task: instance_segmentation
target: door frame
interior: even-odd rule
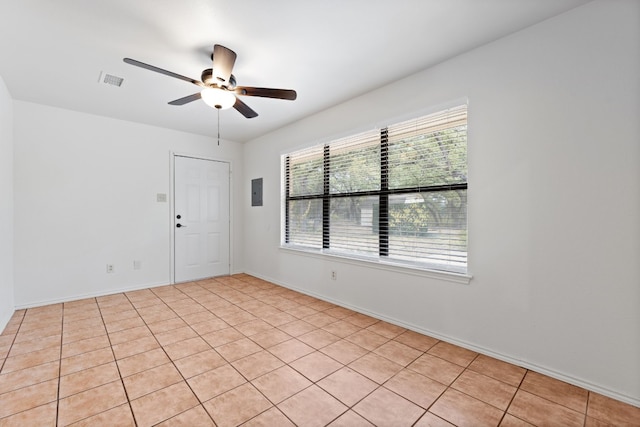
[[[170,257],[170,284],[176,284],[175,277],[175,229],[174,222],[176,213],[175,212],[175,157],[184,157],[201,160],[212,161],[227,163],[229,166],[229,273],[233,275],[234,267],[234,211],[233,176],[233,163],[230,159],[209,157],[201,155],[189,153],[176,152],[170,151],[170,195],[169,199],[170,205],[169,213]]]

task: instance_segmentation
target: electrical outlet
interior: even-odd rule
[[[141,261],[139,260],[134,260],[133,262],[133,266],[134,270],[140,270],[141,268]]]
[[[335,271],[331,271],[331,280],[337,280],[337,272]]]
[[[112,264],[107,264],[106,268],[106,272],[109,273],[107,274],[114,273],[114,265]]]

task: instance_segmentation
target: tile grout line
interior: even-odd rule
[[[61,323],[60,342],[60,353],[58,363],[58,370],[56,402],[55,425],[58,427],[59,423],[60,409],[60,392],[62,375],[61,374],[62,356],[64,341],[64,323],[65,309],[65,305],[66,304],[62,303]]]
[[[137,306],[136,308],[129,296],[124,293],[124,295],[127,299],[132,305],[142,320],[145,325],[149,330],[153,336],[160,348],[167,357],[174,368],[178,373],[198,402],[199,405],[202,406],[212,422],[216,423],[215,422],[204,406],[203,402],[202,402],[180,370],[176,365],[174,360],[169,356],[164,347],[158,340],[155,333],[149,328],[149,324],[143,317],[139,312]],[[161,300],[180,320],[184,321],[179,313],[178,313],[159,296],[151,290],[155,297]],[[194,408],[198,406],[196,406],[189,408],[184,411],[174,415],[159,422],[165,422]],[[202,338],[200,334],[196,331],[191,328],[191,325],[187,323],[190,329],[196,333],[198,337]],[[194,299],[179,289],[176,289],[186,295],[188,298],[197,303]],[[166,285],[170,286],[175,289],[175,288],[175,285]],[[211,349],[215,351],[212,346]],[[169,330],[162,332],[168,332]]]
[[[17,328],[9,346],[9,348],[6,355],[3,360],[2,364],[0,366],[0,371],[1,373],[5,365],[7,360],[9,359],[9,356],[17,338],[18,334],[19,331],[22,326],[23,321],[26,314],[26,310],[25,310],[20,320],[20,323]]]
[[[272,402],[266,395],[254,385],[252,381],[243,374],[236,369],[231,362],[228,361],[222,356],[228,364],[236,370],[246,381],[249,384],[273,406],[253,416],[249,419],[243,422],[243,424],[253,419],[274,408],[280,412],[286,418],[293,423],[293,421],[284,413],[278,408],[277,404]],[[264,320],[242,307],[238,304],[231,301],[199,285],[201,288],[205,289],[209,292],[223,299],[239,309],[249,313],[256,318],[246,322],[242,322],[238,324],[246,323],[250,321],[257,320]],[[251,336],[248,336],[241,331],[236,328],[237,325],[231,325],[229,324],[230,327],[237,331],[248,339],[252,342],[259,346],[262,350],[261,351],[269,351],[265,348],[260,344],[251,339]],[[281,313],[285,313],[286,312],[277,307],[267,304],[271,307],[273,307]],[[257,377],[258,378],[261,376],[266,375],[280,368],[278,367]],[[256,301],[260,301],[255,298],[253,296],[251,300],[243,301],[241,302]],[[264,322],[270,325],[274,329],[281,330],[268,322]],[[312,384],[299,391],[298,393],[310,387],[314,384],[312,381]],[[221,394],[221,395],[230,391],[236,389],[242,385],[236,387]],[[206,307],[210,313],[219,318],[218,316]],[[289,366],[289,364],[285,362],[280,359],[284,364],[283,366]],[[248,296],[249,295],[241,291],[235,290]],[[295,337],[290,338],[294,339]],[[221,320],[225,320],[221,318]],[[274,355],[274,357],[278,357]],[[239,360],[243,358],[237,359]],[[215,350],[216,349],[212,347]],[[268,353],[271,354],[271,352]]]
[[[112,362],[107,362],[77,371],[75,371],[64,376],[61,375],[62,353],[63,349],[61,345],[61,354],[58,381],[58,411],[59,407],[60,401],[72,396],[95,389],[104,385],[115,382],[115,380],[108,383],[87,388],[86,390],[79,391],[64,397],[65,398],[60,398],[60,388],[63,377],[74,375],[86,370],[91,369],[109,364]],[[89,299],[93,302],[101,320],[100,326],[104,328],[105,334],[109,343],[108,347],[109,347],[113,355],[113,351],[110,338],[106,326],[100,305],[96,296]],[[101,335],[70,341],[67,345],[81,342],[86,340],[90,340],[101,336]],[[114,408],[109,408],[105,410],[88,416],[73,422],[75,423],[111,410]],[[107,346],[98,349],[85,351],[73,356],[69,356],[69,358],[80,355],[107,348]],[[89,317],[78,320],[81,321],[93,318],[90,315]],[[89,329],[92,327],[88,327],[86,328],[78,328],[78,330]],[[59,424],[58,420],[59,414],[58,412],[56,420],[57,424]],[[63,323],[64,321],[64,305],[63,307]],[[62,336],[64,342],[64,333],[63,331]],[[115,354],[113,363],[115,364]],[[115,296],[119,294],[111,294]],[[117,364],[116,365],[116,369],[118,369]],[[75,323],[77,321],[71,321]]]
[[[517,394],[520,389],[521,391],[521,387],[529,371],[530,370],[525,368],[525,372],[517,386],[515,392],[511,398],[504,412],[501,422],[504,417],[508,414],[524,422],[528,422],[526,421],[521,419],[521,418],[509,413],[509,409],[513,403]]]
[[[455,379],[453,379],[439,395],[433,401],[426,410],[426,412],[429,412],[429,411],[438,400],[450,389],[460,393],[465,394],[465,395],[480,401],[484,403],[488,404],[488,403],[481,400],[464,392],[463,392],[452,387],[452,386],[455,382],[468,368],[479,356],[479,352],[465,368],[457,375]],[[434,347],[440,342],[444,342],[440,340],[424,352],[424,353],[448,362],[453,363],[436,355],[427,352],[430,350]],[[506,412],[506,410],[504,410],[500,420],[501,423],[503,417]],[[429,413],[433,414],[439,418],[444,419],[438,415],[432,412]],[[489,404],[491,406],[494,407],[493,405]],[[448,422],[450,421],[446,420],[444,420]],[[498,425],[500,424],[499,422]]]
[[[204,407],[204,402],[202,402],[180,370],[175,364],[175,362],[166,352],[163,345],[159,342],[155,336],[155,332],[151,331],[152,335],[154,335],[154,338],[160,347],[176,369],[182,378],[205,411],[210,418],[212,418],[211,414]],[[170,310],[174,312],[179,319],[186,323],[189,328],[200,338],[203,339],[216,354],[219,354],[202,336],[201,334],[192,328],[190,323],[186,322],[181,315],[166,302],[162,297],[152,290],[151,291],[155,297],[161,300],[163,304],[167,306]],[[207,307],[199,303],[190,295],[174,285],[167,285],[180,292],[185,295],[188,299],[204,308],[206,312],[210,313],[217,318],[220,318]],[[233,305],[237,308],[246,311],[235,303],[225,298],[220,296],[198,284],[195,282],[188,282],[195,284],[202,289],[206,290],[206,291],[223,299]],[[250,380],[249,380],[240,372],[226,359],[220,355],[225,362],[229,365],[241,376],[246,379],[246,383],[253,385]],[[149,325],[146,320],[142,317],[138,311],[138,310],[134,305],[134,308],[145,324],[150,330]],[[234,326],[228,324],[231,329],[237,330]],[[241,386],[237,386],[230,390],[227,390],[225,393],[239,387]],[[247,338],[251,339],[241,332],[237,331]],[[167,419],[170,419],[181,414],[177,414]],[[127,295],[125,295],[130,302],[132,302]],[[260,347],[264,350],[266,350],[261,345]],[[162,332],[168,332],[169,330]],[[220,320],[224,321],[223,319]]]
[[[314,385],[318,387],[323,390],[320,386],[319,386],[313,381],[305,376],[294,368],[290,366],[290,363],[286,362],[285,361],[280,359],[276,356],[275,355],[273,356],[277,358],[285,364],[282,366],[287,366],[297,372],[305,378],[310,381],[311,384],[295,393],[277,404],[273,402],[259,389],[253,384],[252,380],[250,380],[246,377],[240,372],[236,370],[241,376],[246,379],[248,384],[249,384],[265,398],[272,406],[269,408],[257,414],[256,414],[249,419],[245,421],[243,421],[243,424],[249,421],[258,417],[264,413],[274,408],[293,424],[295,425],[295,422],[285,413],[278,407],[278,404],[279,404],[296,395],[308,389]],[[232,304],[236,307],[244,311],[248,312],[255,317],[260,320],[264,321],[264,320],[243,308],[239,306],[239,305],[232,302],[223,297],[221,297]],[[245,335],[242,331],[238,331],[248,339],[257,344],[262,350],[263,351],[267,351],[269,354],[273,354],[272,353],[268,351],[269,350],[265,348],[261,345],[250,338],[250,336]],[[279,367],[278,367],[257,377],[258,378],[254,378],[254,380],[275,371],[276,370],[281,368]],[[273,307],[276,309],[281,313],[285,313],[287,312],[283,310],[270,304],[267,304],[271,307]],[[286,333],[276,326],[273,325],[267,322],[265,323],[269,324],[273,329],[276,329],[285,333],[286,335]],[[301,318],[297,318],[297,316],[292,316],[296,318],[297,319],[290,322],[284,323],[286,324],[294,322],[299,320],[303,320]],[[292,336],[288,341],[293,339],[297,339],[298,338]],[[235,330],[238,330],[232,325],[228,325],[231,327]],[[232,362],[227,362],[232,366],[235,370],[235,367],[230,363]],[[294,359],[294,361],[297,360],[305,356],[301,356],[300,358]],[[241,291],[238,291],[246,295],[249,295]],[[257,300],[256,298],[252,298],[252,300]],[[320,351],[318,350],[314,348],[314,351]],[[233,389],[236,389],[241,386],[238,386]],[[239,324],[245,323],[247,322],[242,322]],[[338,416],[338,417],[342,415],[342,413]],[[230,389],[226,392],[231,391]],[[211,313],[214,314],[215,316],[215,313]],[[321,328],[316,328],[319,329]]]
[[[310,378],[306,377],[303,373],[298,371],[294,368],[289,365],[294,361],[287,363],[284,364],[297,372],[311,382],[311,384],[303,389],[286,398],[283,402],[289,399],[298,394],[299,394],[313,386],[315,386],[325,392],[330,396],[335,399],[346,407],[346,410],[337,415],[334,419],[331,420],[327,423],[329,424],[333,422],[342,416],[349,411],[353,411],[357,414],[365,419],[365,417],[357,413],[353,408],[360,402],[380,388],[383,387],[383,384],[379,384],[371,379],[370,380],[376,383],[376,387],[372,391],[368,393],[358,400],[351,405],[347,405],[320,385],[319,382],[323,380],[339,370],[346,368],[350,369],[349,364],[345,364],[329,355],[321,351],[323,347],[324,348],[332,344],[328,344],[320,348],[311,347],[314,348],[314,352],[319,352],[343,366],[339,369],[315,381]],[[355,334],[356,333],[368,329],[360,327],[360,330],[348,335],[345,337],[335,337],[339,338],[337,342]],[[322,313],[328,309],[323,310],[318,310],[317,313],[297,319],[304,321],[305,318],[321,313]],[[359,358],[354,360],[349,363],[351,363],[365,356],[373,353],[372,350],[363,349],[368,351]],[[321,330],[331,333],[322,328],[312,324],[316,329],[307,333],[319,330]],[[342,320],[335,318],[335,321],[329,324],[337,323]],[[355,343],[351,343],[358,347],[363,348],[361,346]],[[311,304],[304,304],[303,306],[307,307],[314,302],[309,303]],[[286,414],[284,414],[289,420],[293,422]],[[299,358],[293,361],[298,360],[306,356],[302,356]],[[297,340],[299,336],[295,337],[292,338]],[[389,338],[385,343],[391,341]],[[277,408],[276,404],[273,405]],[[328,324],[323,326],[328,326]],[[374,333],[376,332],[370,331]],[[267,349],[263,349],[267,351]],[[362,376],[366,378],[366,376]]]
[[[587,427],[586,426],[589,416],[588,416],[591,397],[592,392],[588,390],[587,391],[587,400],[585,408],[585,415],[583,427]]]
[[[296,424],[289,417],[278,408],[278,404],[274,403],[260,390],[256,387],[255,386],[252,381],[253,381],[246,377],[245,375],[238,371],[232,363],[222,356],[223,358],[227,363],[229,365],[236,370],[237,373],[243,377],[246,381],[246,382],[229,390],[225,391],[226,392],[219,394],[221,395],[236,389],[245,384],[249,384],[267,400],[272,406],[271,406],[267,409],[257,414],[256,414],[249,419],[243,422],[244,423],[249,421],[259,416],[268,411],[272,408],[274,408],[280,412],[286,418],[294,424]],[[321,387],[316,384],[317,383],[313,381],[302,374],[290,366],[290,364],[286,362],[281,360],[284,364],[283,366],[288,366],[292,369],[293,369],[301,375],[309,380],[311,384],[310,385],[295,393],[291,396],[287,397],[287,399],[292,397],[311,387],[311,386],[315,385],[321,389],[323,389]],[[249,313],[253,316],[258,320],[262,320],[260,317],[255,315],[244,308],[233,302],[207,289],[207,290],[208,291],[215,295],[216,295],[221,298],[233,305],[237,308],[244,311]],[[248,336],[242,332],[236,329],[235,325],[230,325],[228,326],[237,331],[241,334],[246,338],[258,345],[262,350],[260,351],[267,351],[268,353],[268,349],[264,348],[263,346],[251,339],[251,336]],[[267,304],[271,307],[273,307],[277,309],[281,313],[286,313],[285,311],[280,309],[280,308],[272,306],[273,305]],[[261,376],[266,375],[280,368],[275,368],[270,371],[263,374],[258,377],[258,378]],[[205,308],[205,309],[215,316],[219,318],[218,316],[206,307]],[[272,325],[267,322],[273,329],[276,329],[281,330],[277,327]],[[253,301],[258,299],[252,297],[252,299],[251,300],[243,301],[244,302]],[[238,323],[241,324],[246,323],[254,320],[248,320],[250,321]],[[291,321],[294,322],[301,319],[294,316],[297,320]],[[238,291],[248,296],[250,296],[249,295],[241,291]],[[289,339],[297,339],[297,337],[292,337]],[[204,289],[206,289],[200,285],[197,285]],[[314,351],[319,351],[319,350],[314,348]],[[214,396],[212,399],[216,398],[218,396]],[[181,316],[179,317],[183,320],[184,320]],[[215,351],[214,347],[211,348]],[[304,357],[305,356],[301,356],[300,358]],[[315,329],[321,329],[319,328],[315,327],[317,328]],[[338,415],[341,416],[342,414]],[[290,323],[292,322],[287,322]],[[247,357],[249,356],[244,356]]]
[[[7,360],[9,359],[9,356],[18,336],[18,334],[23,325],[24,319],[26,315],[27,310],[25,309],[20,320],[20,322],[16,330],[6,355],[1,366],[0,367],[0,371],[1,373],[5,365]],[[15,414],[11,414],[6,417],[9,417]]]
[[[116,367],[121,384],[127,400],[127,404],[131,413],[134,423],[137,427],[138,423],[135,414],[131,405],[131,401],[129,398],[128,392],[124,384],[124,379],[120,370],[120,366],[118,365],[117,360],[115,353],[113,349],[113,345],[105,321],[102,308],[96,297],[96,304],[98,308],[102,322],[102,326],[104,327],[108,342],[109,342],[109,347],[113,356],[113,361]],[[122,293],[125,297],[126,299],[126,294]],[[106,410],[109,410],[114,408],[110,408]],[[98,415],[97,413],[93,415]],[[102,413],[107,411],[103,411]]]
[[[26,315],[29,309],[25,309],[13,339],[6,357],[0,369],[4,367],[5,363],[9,358],[13,346],[20,343],[16,343],[19,333],[23,326]],[[11,417],[28,411],[41,406],[48,405],[54,401],[50,401],[43,404],[32,407],[10,414],[3,418]],[[14,392],[21,389],[31,387],[48,381],[52,381],[54,379],[36,382],[7,392],[7,393]],[[9,373],[15,373],[42,365],[42,362],[41,364],[30,366],[12,371]],[[39,351],[46,350],[46,348],[42,349],[38,349],[17,355],[12,357],[22,356]],[[58,358],[58,391],[59,389],[59,383],[60,363],[61,357]],[[57,424],[57,418],[58,392],[57,390],[56,399],[56,426]],[[32,340],[25,340],[25,342],[34,341],[43,337],[37,337]],[[62,326],[61,324],[60,340],[62,340]],[[54,362],[53,360],[43,364]],[[63,351],[61,347],[60,352]]]
[[[211,400],[223,394],[236,389],[247,383],[249,384],[265,398],[268,402],[272,404],[272,406],[264,411],[260,412],[249,419],[243,422],[243,424],[259,416],[272,408],[275,408],[293,423],[294,422],[288,418],[284,413],[277,408],[277,405],[272,402],[268,398],[264,393],[254,386],[251,380],[246,377],[231,364],[233,363],[229,361],[217,352],[214,347],[209,344],[198,332],[194,330],[194,332],[210,346],[213,351],[220,355],[225,362],[229,365],[240,375],[246,380],[246,382],[231,389],[224,392],[217,396],[212,397]],[[225,298],[220,296],[198,284],[198,286],[234,305],[236,307],[245,311],[243,308]],[[237,330],[234,326],[227,323],[231,328],[237,331],[253,342],[255,343],[252,339],[240,331]],[[214,313],[208,308],[204,306],[205,310],[220,319],[226,323],[225,321]],[[203,402],[200,403],[202,405],[206,412],[215,424],[215,420],[213,420],[213,416],[208,412],[204,406]],[[187,322],[176,312],[181,320],[185,321],[190,328],[191,324]],[[263,351],[269,351],[260,345],[261,344],[256,343]],[[200,399],[194,391],[192,391],[198,400],[200,402]],[[191,296],[188,297],[195,301]],[[191,387],[185,379],[185,380],[191,389]],[[183,374],[178,369],[181,375]],[[275,369],[271,371],[268,372],[273,372]],[[259,318],[254,315],[257,319]]]
[[[310,385],[298,391],[292,395],[283,400],[281,403],[291,398],[296,395],[297,395],[314,386],[325,392],[330,396],[335,399],[346,407],[346,410],[338,414],[336,418],[329,421],[329,424],[339,418],[347,412],[353,409],[359,402],[363,400],[368,396],[384,385],[380,384],[377,384],[377,387],[353,404],[349,406],[344,404],[341,400],[334,396],[329,392],[327,391],[321,386],[318,383],[324,379],[331,375],[337,371],[332,372],[321,378],[315,381],[308,377],[291,366],[289,364],[306,356],[302,356],[290,362],[282,361],[285,365],[292,369],[296,372],[301,375],[309,381],[310,381]],[[319,352],[340,364],[343,367],[337,370],[339,370],[344,368],[348,368],[348,364],[345,364],[322,352],[321,353],[321,349],[326,347],[332,344],[329,344],[323,347],[317,348],[311,346],[314,350],[311,354],[316,353],[314,352]],[[254,388],[264,396],[273,406],[288,419],[293,423],[293,420],[292,420],[278,408],[278,404],[274,403],[258,389],[254,385]],[[285,325],[293,322],[300,321],[304,321],[305,318],[324,312],[326,309],[324,310],[317,310],[317,313],[312,314],[301,318],[294,316],[297,320],[293,320],[290,322],[283,324]],[[339,341],[348,337],[358,332],[367,329],[361,327],[359,331],[353,333],[343,338],[338,337]],[[306,332],[309,333],[318,330],[325,330],[313,324],[310,324],[316,328],[312,331]],[[365,349],[365,350],[369,351],[360,357],[363,357],[367,355],[373,353],[373,351]],[[279,308],[269,304],[270,306],[275,308],[279,310],[280,312],[287,313],[286,311],[279,309]],[[270,408],[258,414],[251,418],[251,419],[255,418],[270,409]],[[302,335],[298,335],[300,336],[295,336],[290,339],[295,339],[299,341],[305,343],[297,338]],[[306,307],[313,303],[312,301],[310,304],[299,304]],[[241,307],[236,304],[237,307],[243,310],[248,311],[242,307]],[[270,371],[260,376],[266,375],[271,372],[279,368]],[[253,386],[252,380],[247,379],[248,382]],[[275,326],[271,325],[274,329],[282,330]],[[260,346],[264,351],[268,351],[265,347]],[[334,323],[335,323],[341,320],[336,318]],[[360,347],[357,343],[352,343],[357,346]],[[251,340],[250,336],[245,336]],[[258,319],[260,317],[256,316]],[[391,340],[389,339],[387,342]]]
[[[158,340],[155,333],[149,328],[149,324],[140,313],[137,308],[126,293],[122,293],[125,297],[129,301],[133,308],[141,319],[145,326],[149,331],[160,348],[186,384],[196,398],[200,405],[202,405],[202,403],[198,397],[193,391],[191,387],[180,371],[171,357],[167,353],[163,345]],[[151,293],[172,311],[175,313],[177,317],[181,319],[177,312],[170,307],[166,302],[151,289]],[[194,408],[192,407],[178,414],[176,414],[166,419],[159,421],[160,424]],[[131,401],[128,397],[128,392],[127,397],[133,415],[135,420],[135,414],[131,405]],[[124,385],[124,377],[123,379],[123,386],[126,392],[126,388]],[[154,392],[152,392],[144,395],[145,396]],[[175,285],[166,285],[172,287]],[[142,395],[137,398],[143,397]],[[130,376],[136,375],[134,374]]]
[[[562,403],[554,401],[546,397],[532,391],[527,390],[522,388],[522,383],[523,385],[525,379],[530,372],[535,374],[539,374],[537,372],[526,368],[526,372],[517,388],[516,393],[521,390],[523,392],[530,394],[546,401],[555,405],[561,406],[563,408],[579,414],[584,416],[586,421],[589,397],[591,393],[590,391],[580,387],[564,382],[560,380],[555,380],[575,387],[576,387],[587,392],[586,404],[585,407],[584,412],[578,411]],[[509,406],[511,405],[512,401],[511,401]]]

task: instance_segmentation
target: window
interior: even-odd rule
[[[466,273],[467,256],[467,109],[465,105],[440,112],[283,155],[284,199],[284,223],[283,246],[293,248],[460,273]]]

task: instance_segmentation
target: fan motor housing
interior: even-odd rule
[[[232,73],[227,84],[220,84],[224,82],[218,81],[213,75],[213,70],[210,68],[202,71],[201,76],[201,81],[209,86],[214,86],[223,87],[230,90],[234,89],[236,86],[236,81],[235,77]]]

